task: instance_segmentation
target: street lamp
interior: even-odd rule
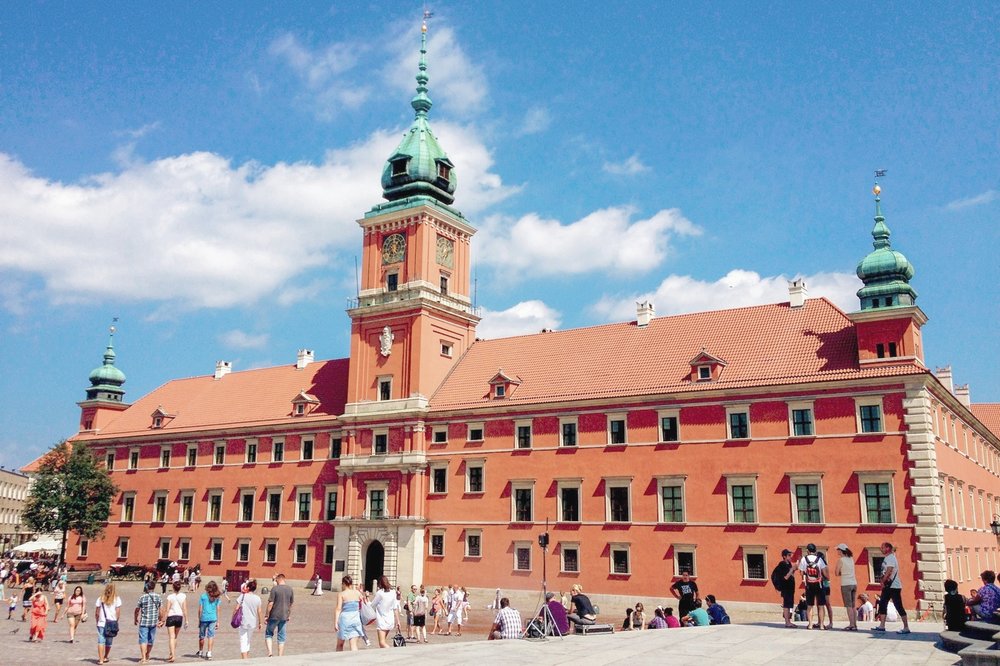
[[[992,531],[996,536],[1000,537],[1000,515],[994,515],[992,523],[990,525]]]

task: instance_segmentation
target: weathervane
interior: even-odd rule
[[[433,12],[431,11],[425,6],[423,13],[422,32],[427,32],[427,20],[433,17]]]
[[[878,183],[878,179],[887,175],[887,169],[876,169],[874,172],[875,180],[873,192],[877,198],[881,192],[881,188]]]
[[[112,324],[109,328],[109,330],[112,335],[116,333],[117,327],[114,325],[119,321],[119,317],[115,316],[117,317],[113,317]]]

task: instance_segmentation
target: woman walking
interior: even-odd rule
[[[347,575],[342,578],[342,585],[335,609],[334,616],[334,627],[337,634],[337,643],[336,652],[344,651],[345,640],[349,646],[350,651],[358,651],[358,639],[364,637],[364,631],[360,616],[360,605],[362,601],[361,593],[354,589],[352,577]]]
[[[66,582],[61,576],[55,584],[53,590],[55,614],[52,622],[57,623],[61,614],[63,613],[66,590]]]
[[[182,583],[178,581],[173,583],[173,592],[167,598],[166,620],[165,625],[167,630],[169,642],[169,653],[167,661],[172,663],[175,659],[175,654],[177,639],[181,628],[187,626],[187,614],[186,595],[182,590]]]
[[[422,640],[423,643],[427,643],[426,619],[426,615],[430,606],[430,601],[426,595],[425,587],[420,586],[419,592],[415,598],[411,607],[413,615],[413,621],[415,640]]]
[[[395,591],[390,584],[388,578],[383,575],[379,580],[379,589],[374,598],[373,605],[376,615],[376,621],[377,637],[379,648],[385,648],[389,647],[387,640],[389,632],[393,630],[399,630],[400,625],[398,609],[399,605]]]
[[[431,601],[431,615],[434,619],[432,635],[438,635],[440,627],[441,619],[444,607],[441,588],[436,588],[434,595]]]
[[[261,599],[255,592],[257,588],[257,583],[255,579],[248,579],[240,589],[244,590],[237,600],[242,610],[242,622],[239,628],[240,650],[242,659],[249,659],[251,641],[253,633],[261,629]]]
[[[95,615],[98,639],[98,663],[103,664],[108,662],[113,641],[118,632],[118,623],[119,609],[122,605],[122,601],[116,592],[115,583],[108,583],[105,587],[104,592],[95,604]]]
[[[43,592],[40,590],[33,594],[31,601],[31,617],[29,633],[29,642],[43,641],[47,625],[47,617],[49,610],[48,600]]]
[[[836,572],[840,579],[842,599],[846,609],[849,623],[845,630],[850,631],[857,631],[857,610],[856,601],[857,583],[853,553],[846,544],[842,543],[836,547],[840,556],[836,568]]]
[[[207,660],[212,660],[212,650],[218,626],[218,608],[221,602],[222,593],[215,581],[210,581],[205,585],[205,590],[201,595],[199,601],[199,646],[197,656],[204,656]]]
[[[75,633],[82,616],[86,610],[86,599],[81,586],[76,586],[73,591],[66,605],[66,616],[69,627],[69,643],[75,643]]]
[[[32,604],[32,597],[34,594],[36,582],[34,576],[30,576],[25,580],[22,592],[22,616],[21,621],[25,623]]]

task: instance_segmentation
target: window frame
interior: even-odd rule
[[[295,516],[296,522],[311,522],[313,509],[314,500],[312,486],[307,487],[300,487],[296,488],[296,501]],[[303,517],[303,498],[305,498],[305,517]]]
[[[125,491],[122,495],[122,505],[120,523],[130,523],[134,522],[135,514],[135,509],[136,491]]]
[[[134,447],[129,450],[127,469],[132,470],[136,470],[139,468],[140,456],[140,450],[138,447]]]
[[[208,500],[206,510],[206,523],[218,523],[222,522],[223,507],[225,494],[222,489],[210,489],[208,492]],[[212,515],[213,509],[213,500],[218,497],[218,514],[214,519]]]
[[[630,476],[628,477],[602,477],[605,488],[605,523],[612,524],[631,524],[633,521],[633,504],[631,498],[631,484],[634,478]],[[611,497],[613,489],[622,489],[626,490],[627,508],[628,517],[624,520],[613,519]]]
[[[162,524],[166,522],[169,499],[169,493],[165,490],[159,490],[153,492],[153,502],[151,523],[158,524]]]
[[[630,552],[630,548],[631,544],[627,542],[611,542],[608,544],[609,552],[609,575],[614,576],[632,576],[631,568],[632,560]],[[615,571],[615,553],[625,553],[626,572]]]
[[[338,513],[338,502],[339,498],[337,485],[332,487],[327,487],[324,496],[324,520],[329,521],[336,520]],[[331,496],[333,500],[333,516],[330,517]]]
[[[687,475],[663,475],[655,477],[657,484],[657,519],[659,524],[686,524],[688,517],[686,503],[686,481]],[[682,519],[681,521],[667,520],[663,504],[663,489],[666,487],[680,487],[680,496]]]
[[[531,541],[515,540],[513,543],[513,557],[512,570],[520,572],[529,572],[533,571],[533,550]],[[526,550],[528,558],[526,568],[520,567],[519,554],[519,550]]]
[[[797,525],[824,525],[826,520],[823,487],[823,472],[813,473],[791,473],[787,475],[789,483],[789,491],[791,506],[791,523]],[[819,520],[815,522],[809,522],[800,520],[797,489],[801,485],[817,485],[817,496]]]
[[[563,417],[559,419],[559,446],[569,448],[579,446],[579,430],[578,417]],[[572,442],[567,444],[567,435],[566,430],[567,426],[571,426],[572,430]]]
[[[466,441],[471,442],[484,442],[485,434],[484,422],[471,422],[467,424],[467,434]],[[478,429],[480,437],[475,439],[473,436],[473,431]]]
[[[626,446],[628,443],[628,434],[627,413],[621,412],[607,414],[607,424],[606,428],[607,432],[607,446]],[[615,432],[613,424],[621,422],[621,434],[620,432],[621,441],[615,441]]]
[[[244,455],[244,464],[255,464],[258,462],[259,454],[259,441],[255,438],[248,438],[246,441]]]
[[[388,429],[377,429],[372,431],[371,456],[381,456],[388,455],[389,445],[389,441],[388,437],[389,433]],[[385,438],[384,451],[380,452],[378,450],[378,440],[381,436]]]
[[[185,466],[188,468],[196,467],[197,465],[198,450],[199,448],[197,444],[189,444],[186,449]]]
[[[789,437],[816,437],[816,424],[814,406],[814,401],[793,401],[787,403],[788,415],[788,427]],[[799,425],[795,418],[796,412],[801,412],[807,410],[809,417],[808,425],[810,432],[806,433],[800,433],[796,432]]]
[[[215,537],[210,540],[209,555],[209,561],[215,563],[221,562],[224,554],[224,538]],[[215,550],[217,546],[219,550],[218,558],[215,555]]]
[[[240,564],[248,564],[250,560],[252,542],[250,538],[241,538],[237,540],[237,548],[236,561]],[[245,558],[243,555],[244,547],[246,551]]]
[[[191,539],[188,537],[183,537],[178,540],[177,546],[178,560],[179,562],[190,561],[191,557]]]
[[[894,478],[894,471],[867,471],[856,473],[858,482],[859,504],[861,515],[861,524],[870,525],[892,525],[897,523],[898,516],[895,497]],[[891,520],[887,522],[873,522],[869,520],[868,505],[867,501],[866,484],[884,484],[888,486],[889,509]],[[880,511],[883,509],[875,509]]]
[[[767,581],[769,577],[768,572],[767,545],[741,545],[743,572],[743,580],[756,582]],[[762,574],[760,578],[749,576],[749,564],[748,559],[750,555],[759,555],[763,557]]]
[[[465,459],[465,493],[481,495],[485,494],[485,470],[486,462],[485,458],[478,458],[474,459]],[[471,473],[473,468],[477,468],[481,470],[480,475],[480,489],[475,491],[472,487],[472,475]]]
[[[195,502],[196,494],[194,490],[182,490],[179,496],[178,509],[178,523],[187,524],[194,522],[195,510]],[[185,510],[185,500],[190,500],[190,505],[189,509]],[[184,513],[187,513],[186,518]]]
[[[170,556],[171,544],[172,542],[171,537],[160,537],[158,541],[158,546],[160,559],[172,559]]]
[[[389,481],[379,481],[367,482],[365,489],[365,499],[364,518],[368,520],[382,520],[388,517]],[[375,492],[382,492],[382,504],[381,515],[373,517],[371,513],[373,496]]]
[[[697,545],[686,543],[674,543],[670,545],[673,556],[673,578],[680,578],[682,569],[678,556],[682,553],[691,555],[691,565],[689,569],[691,578],[697,578],[698,563],[697,562]]]
[[[534,492],[535,480],[511,480],[511,488],[510,523],[530,524],[534,523],[535,494]],[[529,517],[526,521],[518,519],[517,500],[518,490],[526,490],[530,492],[530,498]]]
[[[172,446],[168,445],[160,446],[159,458],[158,459],[160,469],[169,469],[172,455]]]
[[[881,562],[886,556],[882,554],[880,546],[870,546],[865,548],[868,556],[868,563],[867,567],[869,575],[869,585],[879,585],[881,578]],[[959,568],[961,570],[961,548],[957,548]],[[961,571],[958,571],[958,582],[964,582],[961,578]],[[880,561],[878,567],[876,567],[876,558]]]
[[[264,539],[262,560],[264,564],[276,564],[278,559],[278,538],[270,537],[265,539]],[[272,548],[273,550],[273,557],[272,554]]]
[[[238,523],[253,523],[254,519],[256,499],[256,490],[244,488],[239,490],[238,521]],[[250,497],[249,507],[250,511],[250,517],[246,519],[246,510],[247,506],[245,498]]]
[[[747,440],[752,439],[752,430],[749,404],[741,404],[739,405],[730,405],[726,406],[726,428],[727,440]],[[738,436],[734,433],[733,416],[741,414],[745,416],[745,424],[741,427],[745,427],[746,432],[742,436]]]
[[[225,442],[218,442],[214,444],[213,455],[213,466],[220,466],[225,464],[226,451],[227,447]]]
[[[464,546],[465,552],[464,556],[467,558],[482,559],[483,555],[483,547],[482,538],[483,530],[478,528],[474,529],[465,529]],[[478,538],[478,554],[473,554],[470,545],[470,541],[473,537]]]
[[[883,396],[868,396],[855,398],[855,410],[857,434],[863,435],[876,434],[882,434],[886,433],[885,422],[885,413]],[[866,420],[863,416],[862,408],[867,407],[878,407],[879,430],[864,430]]]
[[[569,574],[577,574],[581,573],[581,563],[580,550],[581,546],[580,542],[560,542],[560,573]],[[568,569],[566,566],[566,561],[565,554],[567,550],[572,550],[576,552],[576,569]]]
[[[432,433],[431,442],[434,444],[447,444],[448,442],[449,429],[447,425],[442,426],[434,426],[432,429]]]
[[[341,432],[330,432],[330,442],[328,459],[337,460],[342,456],[343,448],[343,436]]]
[[[272,438],[271,447],[271,463],[281,463],[285,462],[285,442],[283,438]]]
[[[114,450],[105,452],[105,463],[107,471],[113,471],[116,458],[116,454]]]
[[[568,478],[564,479],[556,479],[557,488],[556,499],[556,523],[579,524],[583,522],[582,515],[582,478]],[[576,510],[577,516],[575,520],[571,520],[566,518],[564,510],[563,493],[567,489],[573,489],[577,490],[577,495]]]
[[[120,536],[118,542],[118,546],[117,559],[122,560],[128,560],[128,555],[130,543],[130,538],[126,536]]]
[[[85,538],[81,538],[78,543],[78,557],[82,559],[89,557],[89,539]]]
[[[431,463],[428,468],[430,478],[429,481],[428,495],[446,495],[448,492],[449,481],[448,468],[448,462],[442,463]],[[439,475],[443,483],[443,488],[440,490],[437,489],[437,483]]]
[[[680,419],[680,409],[669,409],[667,410],[658,410],[657,415],[658,441],[662,443],[677,442],[681,440],[680,430],[681,426]],[[674,419],[674,430],[676,437],[673,439],[666,438],[666,434],[663,425],[663,421],[668,418]]]
[[[733,474],[726,476],[728,515],[728,520],[729,524],[751,525],[756,525],[760,524],[759,506],[759,495],[757,487],[758,474]],[[754,521],[736,521],[735,499],[733,495],[733,488],[737,486],[749,486],[752,488]]]
[[[376,401],[383,402],[392,400],[393,379],[393,375],[381,375],[377,377],[376,386]],[[386,391],[386,386],[388,387]]]
[[[335,539],[324,539],[323,544],[323,564],[332,567],[336,558]]]
[[[531,419],[523,420],[514,421],[514,448],[518,450],[529,450],[533,448],[533,423]],[[526,439],[527,445],[522,446],[523,436],[522,429],[527,428],[527,437]]]
[[[315,438],[311,436],[300,438],[300,461],[312,461],[315,457]]]
[[[443,558],[446,553],[446,541],[445,536],[447,532],[443,529],[431,529],[428,536],[428,558]],[[435,553],[435,541],[438,537],[440,540],[440,552]]]

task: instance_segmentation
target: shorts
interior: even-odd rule
[[[169,628],[174,627],[179,628],[183,626],[184,620],[183,616],[176,615],[170,616],[166,617],[165,626]]]
[[[113,637],[105,636],[104,629],[106,628],[103,626],[98,626],[97,628],[98,646],[104,646],[111,647],[113,642]]]
[[[426,627],[426,615],[413,615],[413,621],[412,626],[417,627]]]
[[[842,597],[845,607],[852,608],[856,605],[856,595],[857,585],[842,585],[841,588]]]
[[[157,628],[154,624],[154,626],[138,626],[138,641],[140,645],[152,645],[154,644]]]
[[[55,598],[54,600],[54,604],[57,608],[58,607],[62,606],[64,602],[64,598]]]
[[[268,619],[266,623],[265,632],[265,638],[268,639],[274,638],[275,630],[277,630],[277,640],[279,644],[284,644],[286,641],[286,626],[287,620]]]
[[[795,592],[794,588],[789,590],[782,590],[781,594],[782,598],[782,608],[787,609],[793,609],[795,606]]]
[[[250,649],[251,639],[255,629],[255,627],[246,627],[242,626],[239,628],[240,652],[243,653],[249,653]]]
[[[199,622],[199,640],[203,640],[207,638],[214,638],[216,634],[216,629],[217,621],[213,620],[209,621],[203,621]]]
[[[806,593],[807,605],[812,606],[816,605],[825,606],[826,602],[826,592],[820,583],[807,583],[806,588]]]

